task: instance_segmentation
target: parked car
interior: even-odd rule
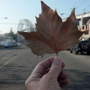
[[[77,52],[79,48],[78,49],[78,44],[77,44],[72,48],[70,49],[70,53],[74,53],[77,54]]]
[[[18,46],[21,46],[21,43],[17,43]]]
[[[13,44],[13,47],[18,47],[18,45],[15,41]]]
[[[12,48],[13,47],[13,43],[9,42],[8,41],[5,45],[5,48]]]
[[[76,55],[80,52],[82,55],[85,51],[87,54],[90,54],[90,40],[84,40],[86,41],[81,41],[79,44],[75,45],[76,46],[70,49],[70,53],[73,53],[73,51]]]

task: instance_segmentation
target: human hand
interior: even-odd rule
[[[60,90],[66,85],[69,83],[69,80],[67,79],[68,75],[67,73],[62,71],[62,70],[65,66],[65,64],[60,58],[56,57],[51,57],[39,63],[33,71],[29,78],[26,80],[25,85],[27,89],[28,90]]]

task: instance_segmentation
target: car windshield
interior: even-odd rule
[[[25,83],[26,80],[31,74],[34,69],[40,62],[45,60],[50,57],[60,57],[62,61],[62,68],[62,72],[59,72],[58,78],[56,80],[55,84],[58,83],[58,86],[64,87],[62,83],[66,85],[66,83],[64,83],[64,80],[67,81],[63,76],[63,71],[64,71],[68,72],[70,84],[64,88],[58,88],[61,90],[61,89],[68,90],[90,90],[90,0],[0,0],[0,90],[26,90]],[[52,65],[49,62],[49,66],[48,68],[43,74],[43,76],[40,73],[41,77],[36,81],[42,82],[41,79],[44,76],[47,76]],[[84,40],[89,39],[89,44],[88,41],[82,41],[88,44],[84,44],[80,45],[84,48],[78,47],[82,40]],[[35,90],[38,90],[39,85],[36,87],[36,83],[32,86],[37,88],[37,89]],[[64,67],[63,63],[64,61],[65,62],[65,66]],[[39,68],[39,70],[43,70],[43,68]],[[52,76],[53,76],[57,73],[53,73]],[[58,72],[59,68],[55,70]],[[60,75],[63,79],[61,80]],[[46,67],[43,65],[46,69],[48,65]],[[47,77],[45,80],[47,81]],[[50,80],[52,79],[51,77]],[[53,82],[52,85],[54,84]]]

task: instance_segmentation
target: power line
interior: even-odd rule
[[[90,7],[90,5],[88,5],[85,9],[89,7]]]
[[[18,25],[18,23],[0,23],[1,24],[7,24]]]
[[[1,23],[0,21],[0,24],[9,24],[10,26],[10,24],[14,25],[18,25],[20,23]],[[28,25],[26,24],[20,24],[23,25]]]
[[[81,1],[79,0],[80,1],[77,0],[77,1],[74,6],[75,8],[76,4],[77,4]]]
[[[82,3],[77,6],[75,6],[76,4],[80,2],[80,0],[74,5],[75,10],[76,9],[78,8],[83,4],[85,4],[83,3],[87,1],[88,0],[84,0]],[[71,9],[72,9],[72,8],[71,7]]]
[[[81,4],[76,7],[76,10],[78,8],[83,4],[85,4],[83,3],[87,1],[88,0],[84,0]]]
[[[85,11],[89,6],[90,8],[90,5],[88,5],[88,6],[81,10],[76,13],[84,11],[85,13],[84,9]],[[88,11],[90,11],[89,9]]]
[[[90,5],[89,5],[85,8],[83,9],[86,10],[89,6],[90,8]],[[90,11],[90,10],[89,9],[89,11]]]
[[[79,8],[83,3],[84,5],[84,2],[88,1],[86,0],[85,0],[80,4],[77,6],[75,6],[77,4],[81,1],[80,0],[75,3],[74,7],[75,9]],[[79,12],[84,10],[85,9],[79,11]],[[71,7],[70,9],[72,9]],[[87,8],[87,7],[86,6],[86,8]]]

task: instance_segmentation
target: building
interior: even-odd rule
[[[77,23],[78,26],[82,26],[86,24],[90,18],[90,12],[86,12],[88,13],[84,13],[82,14],[76,15]],[[66,21],[67,18],[63,18],[63,21]]]
[[[87,28],[87,30],[90,36],[90,18],[86,24]]]
[[[82,38],[88,39],[89,37],[90,39],[90,12],[86,12],[88,13],[85,13],[77,15],[76,16],[77,21],[75,22],[77,22],[78,30],[81,30],[79,31],[83,32]],[[64,21],[68,18],[65,18],[61,21]]]

